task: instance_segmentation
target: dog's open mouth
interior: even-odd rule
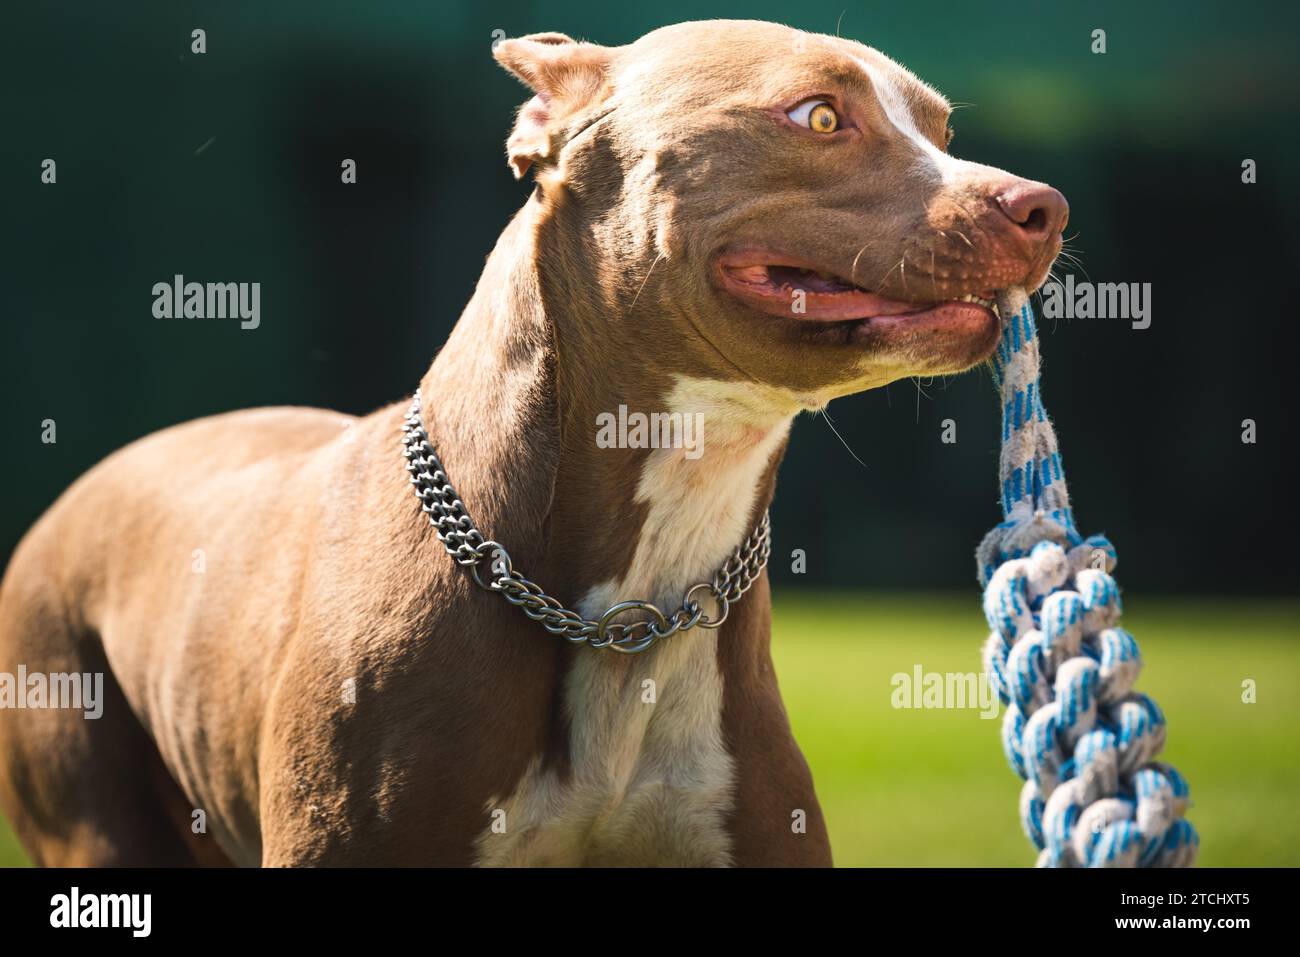
[[[717,261],[717,272],[723,288],[743,302],[765,313],[792,319],[820,322],[860,322],[878,320],[880,325],[898,326],[932,321],[945,326],[967,326],[974,330],[997,322],[996,291],[990,290],[947,300],[925,302],[898,300],[875,294],[839,276],[762,251],[740,250],[723,254]]]

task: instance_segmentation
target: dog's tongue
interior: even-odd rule
[[[828,321],[866,316],[889,316],[918,310],[924,306],[873,294],[830,277],[805,270],[766,264],[732,266],[728,270],[729,277],[748,287],[739,290],[743,296],[778,314],[798,313],[801,318]],[[794,308],[798,295],[806,297],[800,304],[803,308],[802,313]]]

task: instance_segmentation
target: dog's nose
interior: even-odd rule
[[[1061,192],[1045,184],[1025,180],[1016,183],[995,195],[996,205],[1011,223],[1013,231],[1029,243],[1037,245],[1062,233],[1068,220],[1068,203]]]

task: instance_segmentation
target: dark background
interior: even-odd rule
[[[8,3],[0,17],[0,400],[0,561],[67,484],[110,451],[157,428],[210,413],[263,404],[309,404],[362,413],[411,391],[453,324],[498,233],[529,192],[507,171],[502,144],[525,91],[490,58],[494,29],[510,37],[549,29],[607,44],[622,44],[661,24],[718,16],[770,19],[859,39],[898,59],[957,102],[955,154],[1053,183],[1070,197],[1072,244],[1094,282],[1151,282],[1154,324],[1143,332],[1118,319],[1043,323],[1046,403],[1056,420],[1082,531],[1112,535],[1126,586],[1153,592],[1294,593],[1291,385],[1297,312],[1289,281],[1296,269],[1297,17],[1294,6],[1202,3],[883,3],[618,3],[566,0],[550,3]],[[973,548],[996,514],[996,407],[987,372],[836,400],[829,412],[861,466],[819,418],[797,422],[774,509],[778,581],[839,586],[973,590]],[[260,281],[262,327],[242,332],[236,321],[155,321],[151,286],[178,273],[197,281]],[[793,547],[808,551],[808,574],[791,577],[786,557]],[[359,184],[339,183],[342,158],[358,161]],[[43,158],[57,159],[58,185],[39,183]],[[208,54],[190,54],[191,29],[207,30]],[[1258,184],[1241,184],[1242,159],[1258,161]],[[944,418],[958,421],[957,445],[939,442]],[[1108,53],[1090,53],[1090,31],[1106,29]],[[1258,444],[1240,442],[1242,419],[1258,422]],[[39,441],[44,418],[57,420],[57,445]]]

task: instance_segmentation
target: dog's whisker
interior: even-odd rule
[[[644,289],[655,267],[659,261],[666,257],[662,251],[652,263],[631,304],[629,310],[634,307],[641,293]]]
[[[1057,258],[1057,263],[1062,264],[1072,270],[1077,270],[1084,275],[1085,280],[1090,281],[1092,280],[1081,258],[1072,251],[1063,248]]]
[[[851,456],[861,465],[865,468],[867,467],[866,463],[861,460],[838,431],[829,416],[825,408],[818,410],[831,430],[844,446]]]
[[[869,246],[874,244],[875,240],[870,240],[864,243],[855,256],[852,262],[849,279],[856,285],[856,271],[859,260],[861,256]]]
[[[952,231],[958,235],[961,239],[967,243],[968,247],[974,249],[975,247],[969,238],[961,231],[954,228]]]
[[[885,272],[872,287],[873,290],[882,286],[887,280],[889,276],[895,269],[899,269],[903,265],[905,257]]]
[[[915,420],[919,426],[919,408],[922,395],[925,399],[933,401],[932,396],[924,391],[924,386],[920,375],[911,377],[917,392]],[[926,384],[933,384],[933,377],[926,377]]]

